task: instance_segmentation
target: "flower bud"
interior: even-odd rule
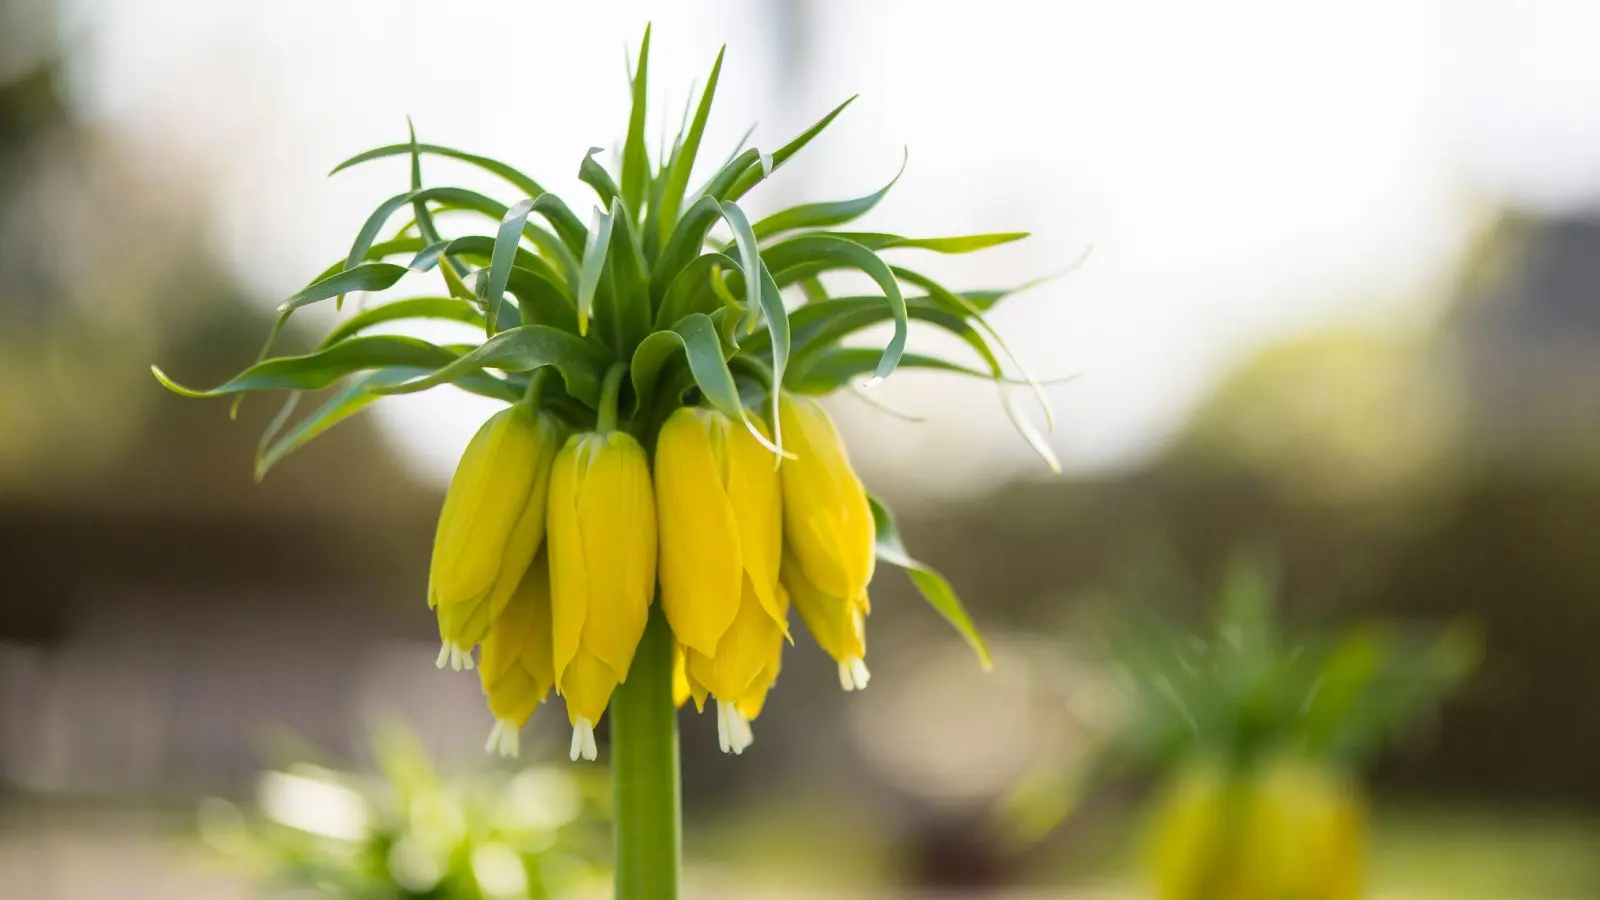
[[[550,479],[548,519],[552,594],[553,660],[557,689],[565,698],[574,733],[573,757],[595,758],[593,729],[617,684],[625,680],[645,625],[656,582],[657,525],[648,464],[642,447],[624,432],[574,434],[556,457]]]
[[[809,582],[834,597],[854,598],[864,595],[875,565],[875,525],[864,488],[850,465],[847,452],[829,416],[815,400],[784,394],[780,400],[780,415],[786,448],[795,455],[781,464],[785,541]]]
[[[541,551],[527,570],[482,644],[479,672],[489,709],[496,719],[486,750],[510,757],[518,755],[518,733],[537,706],[544,701],[554,683],[551,635],[552,624],[548,554]]]
[[[809,579],[806,571],[789,547],[785,549],[782,570],[782,585],[815,640],[837,663],[842,688],[847,691],[864,689],[871,678],[865,663],[865,634],[864,619],[870,612],[870,602],[865,591],[854,597],[836,595],[823,590]]]
[[[552,461],[560,444],[560,426],[550,415],[515,405],[492,416],[472,438],[451,481],[439,519],[430,566],[429,605],[437,611],[443,643],[439,663],[471,668],[471,648],[483,639],[517,587],[545,536],[547,488]]]
[[[660,581],[664,610],[679,642],[705,656],[713,655],[726,631],[740,612],[742,599],[752,591],[762,607],[775,622],[781,616],[776,599],[782,524],[779,477],[771,454],[744,426],[717,410],[684,406],[673,413],[662,427],[656,445],[655,484],[660,540]]]

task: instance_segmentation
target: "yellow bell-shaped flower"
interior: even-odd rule
[[[539,552],[527,570],[482,645],[479,673],[488,706],[496,721],[485,749],[510,758],[518,755],[520,730],[537,706],[544,701],[554,684],[552,645],[552,621],[548,553]]]
[[[574,434],[557,455],[550,478],[548,521],[552,594],[553,662],[557,690],[564,696],[573,732],[572,757],[596,758],[593,730],[618,683],[625,681],[645,625],[655,586],[657,557],[657,523],[648,464],[641,445],[624,432]]]
[[[712,655],[703,654],[692,647],[684,648],[686,684],[700,709],[708,694],[716,698],[720,747],[725,752],[740,754],[754,741],[750,721],[758,716],[779,670],[786,629],[788,598],[782,586],[775,587],[775,598],[780,607],[780,617],[775,619],[747,585],[734,621],[723,635]]]
[[[672,413],[661,429],[657,440],[654,473],[660,540],[660,583],[664,610],[679,642],[705,656],[713,655],[724,635],[740,613],[742,599],[752,591],[762,607],[775,622],[782,617],[776,597],[781,547],[782,520],[780,482],[772,454],[742,425],[718,410],[685,406]]]
[[[561,427],[550,415],[518,405],[494,414],[472,438],[452,478],[439,519],[430,566],[429,605],[437,611],[443,645],[438,663],[458,669],[472,667],[470,652],[482,640],[504,608],[543,541],[546,528],[546,499],[552,462],[560,445]]]
[[[1231,773],[1217,765],[1199,763],[1181,772],[1158,801],[1152,823],[1150,858],[1158,896],[1164,900],[1353,900],[1360,894],[1364,862],[1365,825],[1360,798],[1352,785],[1327,770],[1302,761],[1280,760],[1248,772]]]
[[[848,454],[829,416],[815,400],[784,394],[780,399],[780,416],[785,443],[794,458],[784,459],[780,468],[786,543],[811,585],[834,597],[856,598],[864,595],[875,566],[875,525],[865,491],[849,462]]]
[[[822,649],[837,662],[841,686],[846,691],[865,689],[870,679],[870,673],[865,664],[865,617],[870,613],[870,602],[865,590],[854,596],[843,596],[829,593],[811,581],[805,568],[795,555],[792,544],[786,546],[781,572],[782,584],[809,631]]]

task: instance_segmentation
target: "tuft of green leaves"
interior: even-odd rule
[[[900,251],[973,252],[1021,239],[1020,232],[913,239],[890,233],[842,230],[872,211],[898,182],[906,163],[881,187],[861,197],[796,205],[751,221],[742,200],[822,134],[856,98],[851,96],[770,154],[739,143],[719,166],[700,166],[705,181],[690,191],[724,65],[725,49],[718,52],[691,116],[687,104],[676,134],[652,159],[646,143],[651,33],[647,27],[629,72],[630,114],[614,171],[593,148],[582,158],[577,174],[599,199],[586,226],[569,205],[516,167],[486,156],[419,141],[409,119],[406,140],[364,151],[338,164],[330,174],[392,157],[408,161],[406,189],[386,198],[363,220],[346,254],[279,304],[280,320],[255,363],[209,390],[186,387],[154,368],[159,382],[184,397],[238,397],[263,390],[288,393],[261,444],[256,465],[258,478],[317,436],[361,413],[382,397],[446,385],[512,403],[522,401],[533,373],[548,366],[560,383],[544,393],[546,407],[573,428],[591,427],[599,413],[602,377],[620,363],[630,372],[620,400],[623,424],[649,447],[662,420],[683,403],[705,403],[739,418],[780,457],[786,454],[775,411],[780,391],[823,394],[886,378],[903,366],[991,380],[1021,434],[1055,467],[1047,442],[1014,402],[1010,387],[1019,381],[1032,387],[1048,428],[1051,416],[1038,382],[1025,372],[985,318],[1010,291],[954,292],[890,259]],[[272,355],[277,330],[304,307],[358,292],[385,292],[433,276],[444,283],[346,315],[308,355]],[[905,569],[929,601],[971,644],[986,667],[989,652],[947,581],[904,551],[888,510],[874,501],[881,559]],[[514,191],[509,201],[451,185],[424,186],[423,156],[489,172]],[[374,333],[420,320],[455,322],[483,333],[474,344],[444,346],[402,335]],[[955,334],[971,352],[976,363],[914,353],[908,344],[914,325]],[[865,297],[833,298],[824,279],[839,271],[863,272],[879,292]],[[888,322],[893,334],[881,347],[855,346],[861,331]],[[302,394],[326,391],[321,403],[295,420]],[[478,223],[463,234],[442,235],[440,221]],[[394,231],[390,221],[407,209],[411,219]]]

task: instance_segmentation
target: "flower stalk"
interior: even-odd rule
[[[627,681],[616,689],[609,711],[614,820],[615,894],[616,900],[677,900],[681,851],[681,815],[678,730],[672,692],[673,670],[673,639],[659,603],[653,609]]]

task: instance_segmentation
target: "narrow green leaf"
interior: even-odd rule
[[[650,176],[648,154],[646,146],[645,129],[648,88],[648,65],[651,29],[647,24],[632,81],[632,103],[629,126],[624,146],[621,177],[621,197],[631,221],[640,221],[645,189]]]
[[[726,49],[725,45],[718,53],[691,125],[671,162],[661,196],[660,209],[652,212],[656,220],[659,241],[665,246],[673,232],[712,106]]]
[[[753,317],[758,309],[766,322],[769,335],[774,383],[781,385],[787,368],[790,348],[789,321],[778,286],[762,259],[757,239],[742,209],[733,201],[720,204],[723,217],[729,224],[739,251],[746,289],[745,312]],[[775,390],[772,394],[771,426],[773,431],[773,442],[781,456],[783,445],[778,407],[779,393]]]
[[[511,206],[504,215],[494,242],[489,277],[485,295],[486,319],[486,330],[491,337],[497,330],[501,306],[523,227],[531,211],[533,203],[532,199],[525,199]]]
[[[343,376],[357,371],[395,366],[421,366],[431,369],[448,364],[457,359],[457,354],[448,349],[410,337],[380,335],[353,337],[308,355],[270,359],[250,367],[219,386],[206,390],[191,389],[176,383],[157,367],[152,367],[153,374],[167,389],[186,397],[213,397],[250,391],[279,389],[296,390],[321,390]]]
[[[997,233],[931,238],[909,238],[892,234],[859,232],[829,232],[836,236],[850,240],[875,251],[891,249],[922,249],[945,254],[963,254],[1022,240],[1030,235],[1026,232]]]
[[[461,209],[479,213],[497,222],[503,220],[509,208],[506,204],[477,192],[461,188],[448,186],[431,188],[419,192],[414,198],[420,201],[440,201],[442,208]],[[532,222],[524,222],[521,233],[561,269],[565,278],[575,281],[577,269],[577,260],[564,242],[555,235]],[[425,233],[428,245],[438,243],[437,235],[429,239]]]
[[[602,207],[608,209],[620,197],[620,190],[608,171],[593,158],[595,154],[603,151],[602,147],[590,147],[580,165],[579,180],[590,186],[598,196]]]
[[[287,456],[338,424],[361,412],[381,396],[373,391],[374,386],[397,383],[427,373],[428,369],[416,367],[398,367],[372,372],[352,380],[276,440],[272,439],[294,407],[294,401],[301,395],[297,392],[291,395],[275,424],[264,437],[255,462],[255,477],[258,481]],[[480,373],[457,382],[459,387],[484,396],[515,403],[521,392],[504,382]]]
[[[903,157],[900,169],[888,183],[878,190],[862,197],[839,201],[803,204],[780,211],[764,218],[753,225],[752,229],[757,238],[764,238],[787,231],[829,227],[848,223],[864,215],[876,206],[894,186],[905,170],[908,155]]]
[[[758,163],[762,155],[758,150],[751,148],[740,152],[722,166],[702,188],[696,195],[696,202],[703,198],[713,198],[719,202],[729,199],[733,185],[743,173]]]
[[[652,272],[651,289],[652,302],[659,308],[663,297],[682,271],[701,254],[706,237],[717,220],[724,216],[721,206],[714,196],[707,195],[699,198],[691,205],[675,228],[658,257]],[[676,316],[666,321],[678,321]]]
[[[712,286],[711,271],[716,268],[739,273],[739,264],[730,257],[719,253],[709,253],[695,258],[680,270],[658,303],[654,323],[654,328],[663,329],[694,311],[709,314],[722,305]]]
[[[388,263],[368,262],[332,274],[309,285],[279,304],[278,310],[284,313],[343,294],[356,291],[378,291],[392,286],[404,275],[410,271],[407,267]]]
[[[517,298],[523,324],[541,324],[571,332],[578,331],[575,303],[558,281],[553,279],[548,269],[528,269],[514,265],[510,268],[507,290]]]
[[[900,279],[929,291],[929,296],[952,312],[969,317],[1010,362],[1012,366],[1029,386],[1045,418],[1047,430],[1054,430],[1054,415],[1053,408],[1042,387],[1010,349],[998,332],[989,324],[976,304],[947,289],[929,277],[902,267],[891,267],[891,271]]]
[[[406,237],[375,243],[368,249],[363,258],[366,261],[380,261],[390,256],[415,254],[424,249],[426,245],[420,237]],[[345,269],[348,260],[342,259],[328,266],[312,279],[313,283],[331,276]]]
[[[380,231],[394,212],[411,202],[412,191],[392,196],[379,205],[363,224],[345,260],[344,269],[352,268],[367,258]]]
[[[758,183],[784,164],[819,134],[858,97],[852,96],[810,127],[770,156],[770,162],[755,168],[746,168],[723,199],[728,200],[738,200]]]
[[[340,323],[323,338],[319,348],[325,348],[351,337],[366,329],[383,323],[401,320],[420,319],[447,320],[482,326],[484,319],[471,304],[460,299],[437,297],[404,299],[370,308],[354,315]]]
[[[591,407],[598,406],[601,382],[609,360],[602,351],[572,333],[541,325],[525,325],[496,334],[470,352],[436,368],[428,375],[398,384],[375,388],[378,392],[388,394],[412,393],[455,380],[488,368],[497,368],[507,371],[527,371],[546,365],[554,366],[562,376],[569,393]]]
[[[638,235],[621,202],[617,200],[613,204],[610,215],[611,231],[610,247],[606,259],[607,278],[594,300],[595,317],[611,346],[620,358],[627,358],[635,346],[650,332],[652,319],[647,265]]]
[[[419,143],[414,145],[417,153],[438,155],[462,161],[499,176],[516,187],[520,192],[536,198],[545,193],[544,189],[535,181],[511,166],[490,158],[473,154],[434,144]],[[368,161],[393,156],[404,156],[412,153],[413,143],[398,143],[372,149],[356,155],[340,163],[329,172],[330,177],[343,170]]]
[[[590,320],[594,309],[595,297],[604,269],[605,261],[609,248],[613,226],[611,216],[596,207],[588,231],[589,239],[583,255],[578,281],[577,306],[579,334],[587,334]]]
[[[868,347],[829,347],[809,359],[805,367],[792,370],[791,376],[784,389],[797,393],[812,395],[828,395],[873,372],[879,355],[878,351]],[[982,370],[936,357],[915,353],[907,353],[902,358],[900,368],[925,369],[950,373],[992,381],[994,376]]]
[[[983,638],[948,581],[933,568],[912,558],[906,551],[891,513],[876,497],[869,497],[876,528],[876,553],[879,560],[904,569],[921,594],[956,630],[975,652],[983,669],[987,671],[992,668],[992,658]]]
[[[908,315],[905,301],[896,280],[886,264],[872,251],[857,243],[831,234],[811,233],[790,238],[767,249],[764,257],[778,287],[836,268],[856,268],[871,277],[883,291],[894,322],[894,334],[885,349],[874,379],[881,380],[889,375],[904,352],[908,333]]]

